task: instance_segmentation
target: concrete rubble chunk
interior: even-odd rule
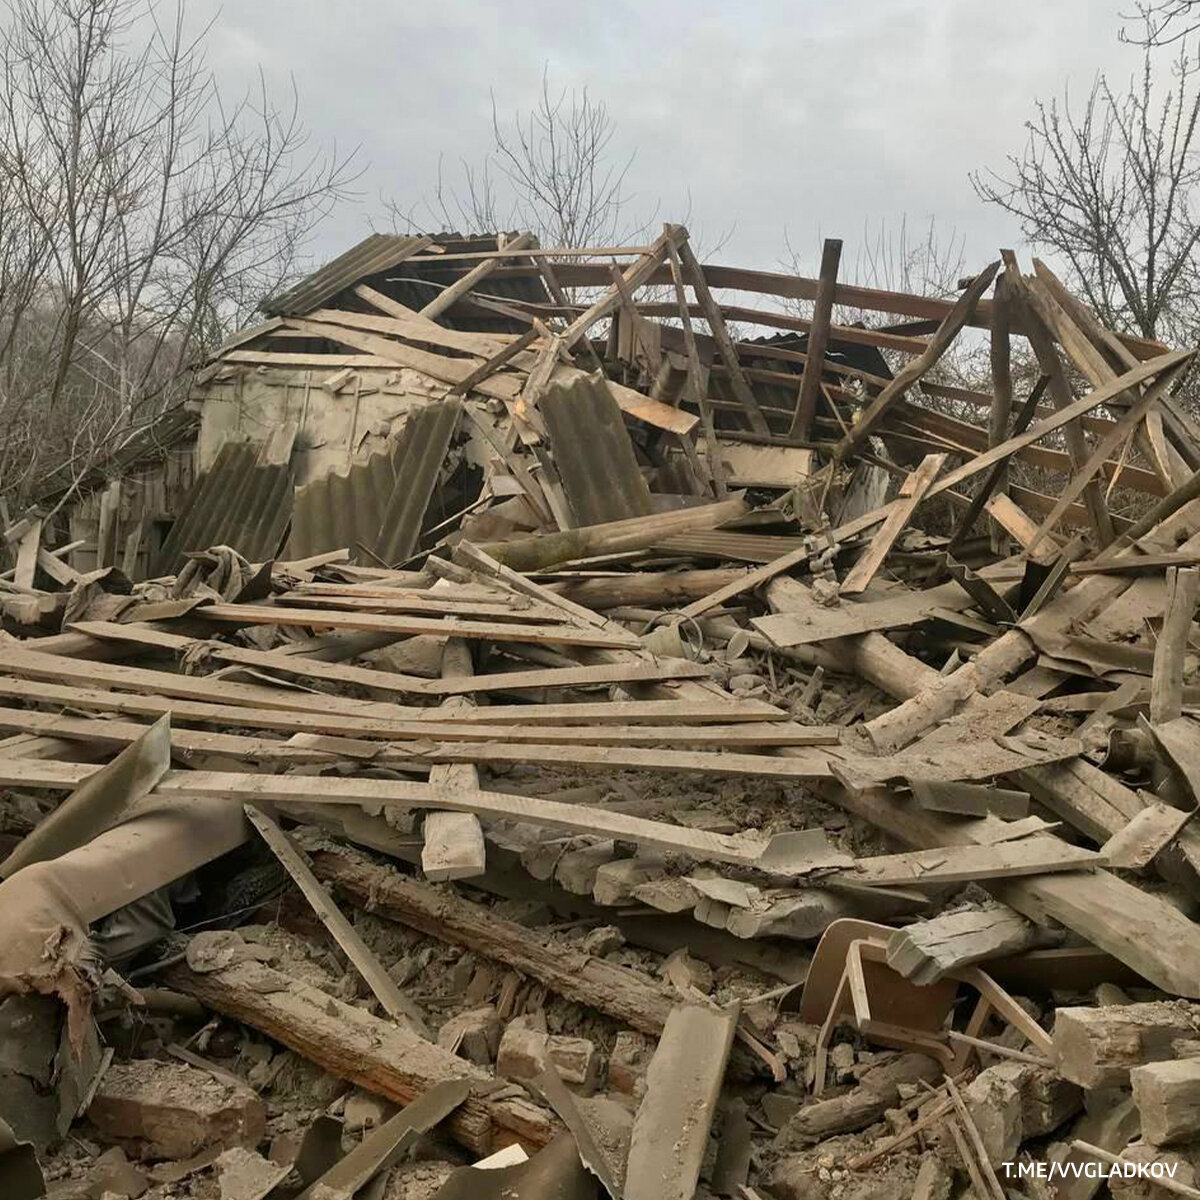
[[[609,1056],[607,1080],[610,1089],[630,1096],[637,1095],[639,1084],[644,1078],[655,1047],[654,1041],[646,1035],[631,1031],[620,1031],[617,1036]]]
[[[943,1160],[936,1154],[928,1153],[923,1157],[913,1185],[912,1200],[949,1200],[953,1184],[953,1175]]]
[[[1187,1058],[1147,1064],[1133,1069],[1130,1073],[1133,1098],[1140,1115],[1144,1140],[1156,1146],[1169,1146],[1193,1140],[1200,1136],[1200,1058]]]
[[[1003,1064],[983,1070],[962,1092],[963,1101],[978,1132],[989,1161],[994,1169],[1014,1160],[1018,1149],[1025,1135],[1023,1119],[1022,1089],[1023,1073],[1012,1069],[1023,1064]]]
[[[501,1040],[502,1023],[494,1005],[483,1005],[452,1016],[440,1028],[437,1039],[438,1045],[450,1050],[469,1061],[485,1066],[489,1065],[495,1060]]]
[[[519,1017],[508,1023],[500,1040],[496,1061],[496,1072],[500,1077],[521,1082],[532,1082],[546,1068],[547,1062],[552,1063],[565,1084],[585,1094],[594,1091],[600,1079],[601,1058],[596,1045],[588,1039],[548,1034],[534,1027],[527,1018]]]
[[[1162,1001],[1096,1008],[1076,1007],[1057,1009],[1053,1032],[1053,1045],[1057,1068],[1066,1079],[1086,1088],[1104,1088],[1128,1086],[1130,1069],[1152,1062],[1173,1058],[1175,1054],[1173,1044],[1177,1039],[1194,1039],[1200,1026],[1200,1006],[1186,1003]]]
[[[265,1134],[266,1110],[262,1101],[248,1087],[238,1088],[186,1064],[147,1059],[112,1065],[102,1079],[86,1115],[103,1137],[120,1145],[142,1160],[185,1159],[213,1146],[254,1148]]]

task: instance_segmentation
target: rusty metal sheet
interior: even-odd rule
[[[582,526],[647,515],[654,511],[647,484],[638,465],[620,407],[603,379],[597,374],[576,377],[570,384],[551,383],[538,401],[538,408],[544,419],[553,455],[577,525]]]
[[[289,464],[259,465],[262,444],[249,441],[229,441],[221,448],[211,468],[197,480],[156,559],[152,574],[173,574],[183,565],[185,553],[227,544],[253,563],[275,557],[292,513],[293,475]]]
[[[345,546],[359,565],[395,564],[410,557],[416,549],[424,517],[462,412],[459,400],[445,400],[415,409],[389,447],[345,472],[331,472],[296,491],[291,534],[285,554],[290,559],[299,559]]]

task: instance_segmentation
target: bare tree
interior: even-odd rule
[[[1134,13],[1124,14],[1124,19],[1135,23],[1134,29],[1123,27],[1119,34],[1121,40],[1145,46],[1168,45],[1184,39],[1200,27],[1200,0],[1140,0]]]
[[[0,47],[0,427],[7,435],[0,449],[0,484],[5,492],[28,492],[43,473],[65,461],[81,472],[118,436],[148,421],[179,395],[182,369],[244,319],[253,300],[278,287],[291,271],[306,232],[350,186],[350,157],[309,150],[294,98],[282,109],[272,104],[264,88],[230,104],[220,93],[203,57],[207,28],[190,35],[182,3],[164,16],[149,0],[9,0]]]
[[[1200,149],[1196,141],[1200,96],[1196,77],[1200,61],[1181,41],[1168,82],[1161,86],[1155,77],[1160,55],[1149,42],[1143,46],[1141,69],[1125,90],[1116,90],[1103,74],[1097,77],[1083,106],[1073,106],[1068,95],[1061,101],[1037,102],[1024,154],[1010,157],[1004,172],[973,173],[971,180],[980,197],[1017,217],[1024,235],[1035,247],[1052,251],[1069,266],[1070,281],[1107,325],[1149,337],[1163,337],[1181,344],[1194,341],[1200,321]]]
[[[534,106],[503,120],[492,95],[492,147],[478,164],[463,160],[451,174],[439,163],[437,186],[432,197],[408,211],[389,201],[393,223],[400,228],[423,229],[433,226],[477,232],[518,229],[535,233],[544,247],[612,244],[645,232],[654,214],[637,223],[629,219],[627,179],[636,154],[619,151],[616,144],[617,125],[606,104],[585,89],[555,89],[547,68]]]

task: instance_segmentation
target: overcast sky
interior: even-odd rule
[[[868,224],[921,226],[933,215],[944,239],[954,231],[965,239],[968,265],[982,266],[1002,246],[1021,244],[1012,220],[977,200],[966,175],[1022,148],[1034,100],[1059,95],[1066,84],[1082,97],[1099,69],[1124,79],[1136,68],[1138,51],[1118,42],[1119,14],[1131,0],[799,0],[717,4],[702,0],[582,5],[535,0],[500,3],[471,0],[191,0],[194,18],[215,17],[210,60],[226,85],[241,88],[255,81],[260,64],[271,86],[285,92],[294,77],[305,118],[318,142],[361,147],[361,201],[341,208],[319,231],[313,254],[327,259],[374,227],[389,227],[381,196],[417,208],[435,189],[439,159],[480,161],[489,149],[492,93],[502,115],[531,105],[546,66],[556,86],[586,87],[607,104],[618,126],[613,151],[637,156],[628,176],[631,211],[676,220],[690,208],[689,228],[705,249],[729,235],[713,259],[772,269],[786,256],[785,236],[815,264],[820,235],[845,239],[844,264],[854,265]]]

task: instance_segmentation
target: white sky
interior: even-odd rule
[[[618,125],[615,147],[637,156],[628,178],[634,210],[676,220],[690,208],[689,226],[702,248],[729,234],[714,260],[775,269],[786,255],[785,236],[815,264],[821,235],[845,240],[843,263],[853,268],[866,224],[923,226],[933,215],[944,238],[954,231],[965,238],[968,268],[982,267],[1001,246],[1021,246],[1012,220],[977,200],[966,175],[1022,149],[1034,99],[1086,93],[1098,69],[1122,80],[1135,70],[1139,51],[1118,42],[1119,14],[1130,0],[805,0],[722,3],[700,0],[585,5],[539,0],[482,3],[468,0],[190,0],[195,20],[214,19],[210,59],[226,87],[254,85],[259,67],[282,97],[295,78],[304,117],[318,143],[362,147],[362,200],[342,208],[318,231],[313,254],[327,259],[374,227],[389,228],[381,196],[411,207],[433,192],[439,159],[479,161],[490,146],[492,91],[502,114],[530,105],[547,65],[555,84],[588,88],[606,102]]]

